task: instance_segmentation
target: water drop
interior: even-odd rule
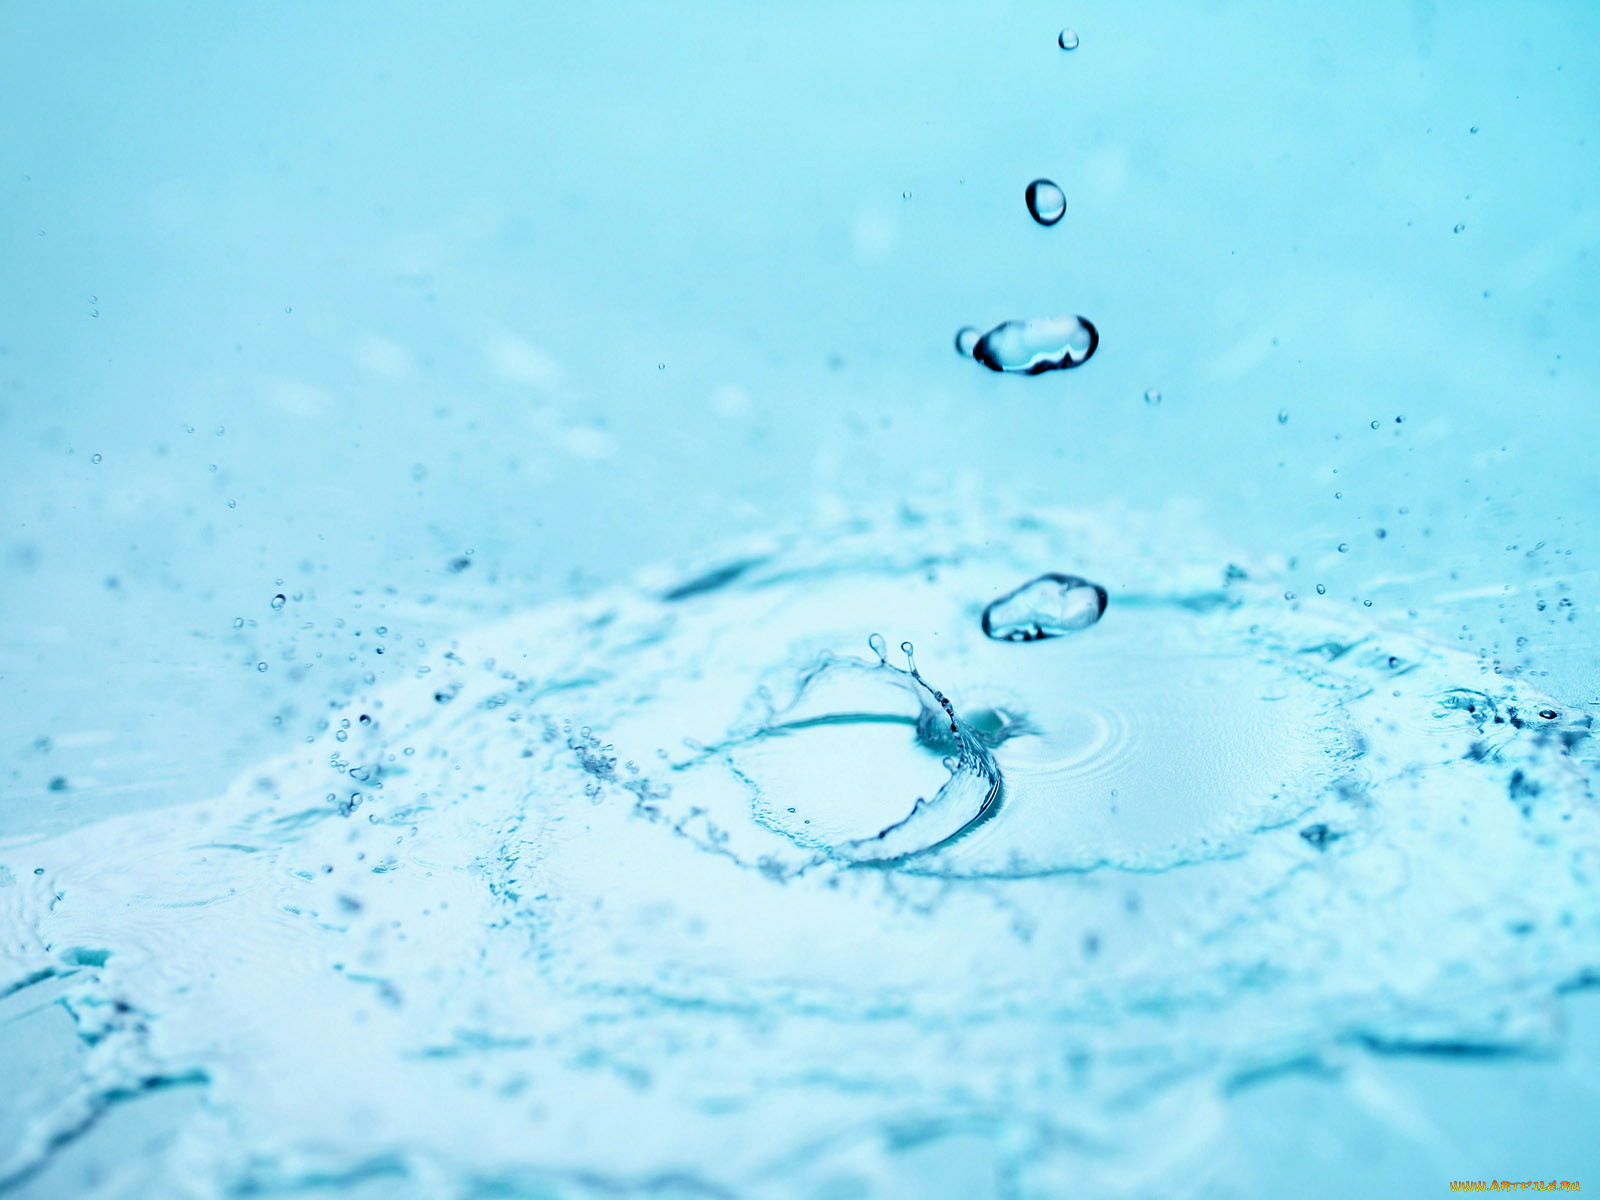
[[[286,602],[286,597],[282,592],[273,596],[270,602],[271,607],[275,610],[282,609]]]
[[[1347,553],[1349,548],[1348,543],[1340,543],[1337,548],[1339,553]]]
[[[1324,585],[1320,583],[1316,585],[1316,591],[1318,595],[1326,595],[1326,589]]]
[[[1278,411],[1277,420],[1280,425],[1288,423],[1289,413],[1286,408],[1283,408]]]
[[[1028,184],[1025,193],[1026,204],[1033,218],[1041,225],[1050,226],[1060,221],[1066,209],[1066,199],[1061,189],[1049,179],[1034,179]]]
[[[1144,397],[1146,403],[1152,405],[1160,405],[1162,398],[1161,392],[1156,389],[1153,388],[1145,390]]]
[[[1073,29],[1062,29],[1058,37],[1058,44],[1062,50],[1070,51],[1077,48],[1080,40],[1078,35]]]
[[[986,607],[981,615],[984,634],[995,640],[1021,642],[1040,640],[1079,631],[1095,624],[1106,610],[1107,596],[1105,588],[1074,575],[1047,573],[1000,597]]]
[[[1458,223],[1453,227],[1453,231],[1455,234],[1459,234],[1464,231],[1465,227],[1464,223]]]
[[[868,637],[868,643],[881,663],[887,663],[886,642],[881,633],[875,632]]]
[[[983,335],[974,347],[973,356],[990,370],[1031,375],[1080,366],[1092,356],[1098,344],[1098,332],[1091,322],[1077,315],[1005,322]]]
[[[268,669],[268,664],[264,661],[256,663],[256,669],[260,672],[266,672]]]
[[[956,332],[954,343],[957,353],[966,358],[972,357],[975,348],[982,335],[976,327],[970,326],[964,326]]]
[[[98,453],[92,455],[90,461],[94,464],[100,464],[102,460],[102,455]]]

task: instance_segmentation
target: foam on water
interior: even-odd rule
[[[1264,1071],[1331,1068],[1372,1050],[1537,1049],[1555,1042],[1554,994],[1600,973],[1600,820],[1583,771],[1590,719],[1357,608],[1285,604],[1282,584],[1193,531],[1104,514],[900,520],[746,548],[693,573],[542,607],[462,635],[413,681],[352,700],[314,746],[250,770],[224,796],[0,848],[0,994],[59,978],[85,1048],[77,1090],[37,1118],[0,1179],[28,1179],[114,1107],[189,1088],[205,1103],[171,1110],[171,1138],[145,1163],[153,1188],[204,1195],[376,1180],[384,1194],[816,1194],[895,1183],[927,1196],[1050,1195],[1110,1188],[1185,1195],[1218,1138],[1221,1097]],[[1018,646],[983,636],[981,607],[1020,579],[1060,565],[1108,583],[1105,618],[1075,635]],[[915,673],[888,654],[876,631],[916,644]]]

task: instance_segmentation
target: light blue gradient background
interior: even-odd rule
[[[816,515],[993,491],[1043,503],[1182,510],[1254,553],[1283,559],[1288,583],[1462,643],[1578,706],[1600,696],[1596,587],[1600,563],[1600,5],[1118,4],[1053,5],[238,5],[3,4],[0,21],[0,835],[60,827],[90,815],[195,799],[306,732],[355,673],[315,637],[385,588],[439,629]],[[1486,1082],[1446,1125],[1458,1144],[1543,1138],[1568,1151],[1594,1087],[1592,1005],[1587,1066],[1472,1068],[1538,1094]],[[993,376],[951,352],[956,327],[1059,312],[1090,316],[1103,340],[1084,370],[1035,380]],[[1035,175],[1061,184],[1069,210],[1051,230],[1029,221],[1021,193]],[[1500,1112],[1493,1132],[1460,1132],[1477,1111]],[[1417,1084],[1448,1112],[1455,1082]],[[1083,38],[1070,55],[1055,46],[1062,24]],[[1445,1190],[1430,1159],[1415,1178]]]

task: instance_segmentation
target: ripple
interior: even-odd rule
[[[695,1190],[746,1195],[777,1175],[825,1180],[859,1157],[881,1172],[912,1117],[1020,1146],[1012,1168],[1030,1195],[1063,1178],[1105,1181],[1147,1162],[1152,1194],[1179,1194],[1217,1145],[1214,1097],[1273,1065],[1446,1044],[1534,1050],[1558,1041],[1557,991],[1600,971],[1600,816],[1590,791],[1590,716],[1482,669],[1476,659],[1358,615],[1284,605],[1282,583],[1187,520],[987,510],[982,516],[920,512],[816,535],[779,537],[597,595],[555,601],[459,634],[420,677],[354,697],[319,742],[253,767],[223,796],[0,849],[0,994],[68,974],[70,1007],[91,1051],[78,1098],[43,1112],[0,1176],[18,1179],[59,1151],[93,1106],[169,1077],[203,1080],[205,1104],[147,1165],[153,1179],[203,1195],[306,1186],[380,1162],[448,1189],[531,1171],[557,1195],[671,1177],[695,1145]],[[983,636],[982,605],[1045,568],[1083,570],[1111,593],[1102,620],[1069,636],[1018,646]],[[873,631],[915,644],[917,663],[861,652]]]

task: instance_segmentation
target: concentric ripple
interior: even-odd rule
[[[1337,1070],[1354,1055],[1465,1046],[1511,1051],[1552,1046],[1561,1035],[1552,996],[1600,975],[1600,818],[1591,794],[1590,719],[1456,653],[1344,608],[1297,608],[1237,551],[1121,514],[932,519],[925,515],[745,548],[599,596],[558,601],[461,635],[413,680],[351,699],[316,745],[253,768],[224,796],[0,849],[0,994],[56,986],[84,1041],[78,1083],[0,1164],[0,1184],[32,1178],[113,1108],[192,1088],[204,1103],[163,1109],[151,1194],[239,1195],[371,1176],[390,1194],[869,1194],[890,1176],[918,1195],[1190,1194],[1221,1143],[1230,1090],[1275,1069]],[[1105,616],[1070,636],[1018,644],[985,637],[980,614],[994,597],[1046,572],[1080,573],[1108,587]]]

